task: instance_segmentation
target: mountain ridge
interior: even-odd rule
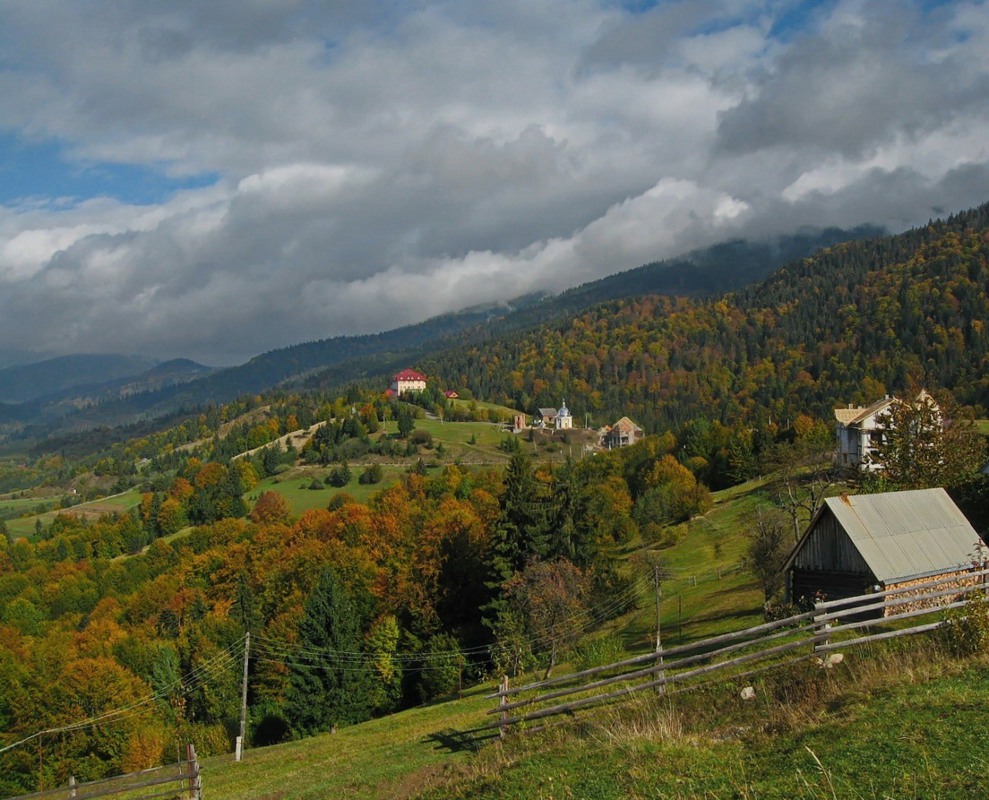
[[[375,334],[336,337],[280,348],[257,355],[241,365],[220,369],[197,379],[114,398],[108,397],[67,414],[63,412],[72,399],[62,396],[58,403],[18,409],[14,414],[30,426],[21,435],[39,439],[53,431],[126,423],[170,414],[179,409],[225,402],[242,395],[271,389],[286,381],[302,382],[317,374],[316,385],[345,382],[381,374],[444,347],[459,344],[465,336],[482,340],[557,319],[607,299],[644,294],[708,295],[718,291],[742,287],[756,276],[763,276],[790,260],[852,237],[877,236],[880,229],[865,226],[849,230],[829,228],[758,241],[737,239],[692,252],[680,258],[653,262],[577,286],[553,296],[535,292],[505,303],[490,303],[444,314],[419,323]]]

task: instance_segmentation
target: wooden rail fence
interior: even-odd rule
[[[833,652],[872,642],[932,631],[948,624],[944,611],[965,607],[969,593],[987,590],[989,568],[874,593],[817,603],[813,610],[737,631],[529,684],[509,688],[507,678],[503,678],[499,691],[486,697],[499,703],[486,713],[499,717],[480,729],[498,728],[502,736],[514,726],[621,700],[643,690],[668,691],[687,689],[711,677],[737,680],[814,657],[822,667],[834,663]],[[934,616],[936,620],[912,625],[917,618]],[[576,696],[564,702],[553,702]]]
[[[186,800],[201,800],[202,792],[199,765],[194,746],[189,744],[186,759],[173,764],[90,782],[78,783],[70,777],[70,785],[13,798],[9,800],[90,800],[112,797],[118,800],[152,800],[156,798],[168,798]]]

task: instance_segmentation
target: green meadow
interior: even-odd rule
[[[982,796],[986,758],[981,753],[983,721],[989,709],[989,659],[958,661],[949,656],[936,636],[856,649],[831,673],[804,663],[755,678],[756,701],[744,703],[733,682],[716,682],[696,691],[633,700],[576,715],[540,733],[516,732],[503,741],[480,728],[491,721],[493,681],[466,691],[462,696],[301,741],[248,751],[240,764],[227,755],[203,762],[203,793],[228,799],[407,798],[497,800],[520,798],[608,800],[623,798],[964,798]],[[668,577],[663,581],[662,625],[667,646],[761,623],[762,590],[739,565],[747,544],[746,525],[753,514],[770,503],[771,488],[762,480],[716,494],[713,509],[683,526],[677,543],[661,551]],[[654,596],[645,567],[634,567],[641,543],[628,547],[629,567],[641,577],[639,608],[605,625],[600,632],[619,636],[628,654],[651,650],[655,628]],[[517,677],[516,684],[542,676],[532,673]]]

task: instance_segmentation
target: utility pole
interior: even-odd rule
[[[657,665],[660,678],[665,677],[663,665],[661,630],[661,604],[662,594],[661,585],[663,579],[670,577],[670,572],[664,566],[658,554],[654,554],[651,560],[652,578],[654,584],[656,616],[655,651],[657,655]],[[665,684],[659,684],[656,689],[660,695],[665,693]]]
[[[236,761],[241,761],[246,737],[247,700],[248,692],[248,670],[250,639],[250,632],[245,633],[245,644],[243,668],[242,699],[240,723],[240,734],[237,739],[235,758]]]
[[[655,593],[656,621],[655,652],[659,653],[662,648],[661,641],[661,594],[660,571],[660,565],[657,563],[653,565],[653,577]]]

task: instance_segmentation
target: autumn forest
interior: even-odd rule
[[[627,559],[633,549],[664,549],[682,537],[682,523],[710,509],[713,493],[780,468],[812,477],[833,448],[833,408],[928,387],[961,424],[989,413],[989,204],[897,236],[877,236],[832,246],[783,267],[757,283],[711,298],[655,294],[603,299],[549,321],[485,336],[482,323],[415,352],[415,366],[430,377],[426,391],[399,399],[385,395],[388,372],[342,377],[339,370],[312,370],[227,403],[208,403],[113,431],[96,429],[27,444],[11,438],[0,457],[0,693],[0,796],[156,766],[190,740],[203,756],[231,752],[241,718],[241,665],[249,645],[247,741],[253,748],[316,734],[445,696],[486,676],[537,668],[548,672],[577,649],[585,633],[641,603],[640,578]],[[600,428],[627,415],[649,435],[635,446],[595,452],[576,431],[557,437],[510,429],[511,416],[566,401],[578,428]],[[980,505],[985,489],[968,466],[942,478],[964,504]],[[76,504],[120,494],[134,498],[130,507],[98,514],[73,513]],[[300,466],[320,470],[309,487],[282,479]],[[330,501],[301,510],[295,504],[327,488]],[[459,441],[452,432],[467,424],[478,426]]]

